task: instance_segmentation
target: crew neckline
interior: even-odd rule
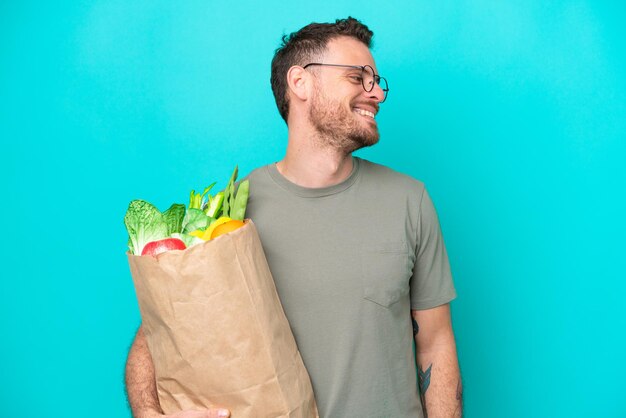
[[[360,171],[360,157],[351,156],[353,165],[350,175],[342,182],[334,185],[320,188],[309,188],[298,185],[285,178],[277,169],[276,163],[270,164],[266,166],[268,173],[275,183],[276,183],[285,190],[301,197],[314,198],[327,196],[339,193],[349,188],[355,182],[359,175]]]

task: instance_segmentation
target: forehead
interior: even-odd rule
[[[324,56],[324,63],[355,65],[370,65],[377,71],[373,57],[368,47],[361,42],[353,38],[342,36],[329,41]]]

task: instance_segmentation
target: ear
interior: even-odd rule
[[[308,91],[310,82],[310,73],[306,71],[303,67],[299,66],[293,66],[288,70],[287,77],[287,82],[290,92],[302,101],[306,101],[309,95]]]

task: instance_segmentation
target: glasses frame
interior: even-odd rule
[[[303,66],[304,70],[305,69],[310,66],[321,66],[340,67],[347,68],[360,69],[363,75],[367,68],[371,69],[371,74],[372,72],[374,78],[374,82],[369,90],[365,87],[365,77],[361,77],[361,83],[364,90],[369,93],[373,90],[375,85],[378,84],[384,92],[384,98],[380,103],[385,102],[388,96],[389,88],[387,79],[376,74],[372,66],[368,65],[360,66],[362,65],[345,65],[341,64],[319,63],[313,62],[315,63],[309,63]],[[380,83],[380,80],[384,80],[385,86],[387,87],[383,88]]]

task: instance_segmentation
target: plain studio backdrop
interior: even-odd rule
[[[142,197],[164,210],[173,202],[188,203],[188,194],[215,181],[223,188],[236,163],[244,176],[255,167],[282,159],[287,129],[278,114],[269,85],[270,61],[281,37],[313,21],[328,21],[353,15],[375,30],[373,51],[380,73],[389,80],[390,94],[378,117],[382,141],[356,154],[424,180],[438,210],[458,293],[452,312],[464,382],[466,417],[626,417],[624,328],[626,206],[624,193],[626,145],[626,8],[622,1],[318,1],[314,2],[120,1],[89,0],[68,2],[3,1],[0,5],[0,164],[2,193],[1,304],[0,385],[1,417],[128,417],[122,377],[125,357],[140,318],[125,253],[127,236],[122,222],[129,200]]]

